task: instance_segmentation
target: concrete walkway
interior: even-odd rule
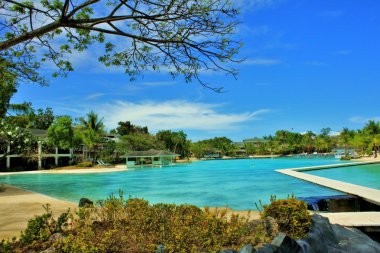
[[[358,165],[378,163],[380,162],[378,161],[374,162],[369,162],[351,163],[332,165],[318,166],[298,168],[277,170],[277,172],[291,176],[326,187],[343,192],[360,197],[370,202],[375,204],[380,205],[380,190],[375,189],[335,180],[313,175],[309,174],[302,173],[301,171],[306,171],[323,169],[352,166]]]
[[[379,226],[380,222],[380,212],[342,212],[338,213],[317,213],[320,215],[325,217],[329,219],[330,223],[334,224],[338,224],[343,226],[352,227],[366,227]]]
[[[363,198],[369,202],[380,205],[380,190],[375,189],[335,180],[300,172],[313,170],[334,168],[370,164],[379,163],[379,161],[370,161],[366,162],[349,163],[329,165],[308,167],[288,169],[277,170],[277,172],[310,182],[326,187]],[[321,215],[328,218],[331,223],[338,224],[345,226],[380,226],[380,212],[341,212],[339,213],[318,213]]]

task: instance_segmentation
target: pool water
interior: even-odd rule
[[[271,193],[279,198],[284,198],[293,193],[298,197],[338,195],[343,193],[275,172],[279,169],[340,163],[336,158],[317,158],[313,159],[297,158],[277,158],[275,159],[253,159],[201,161],[188,164],[179,164],[172,167],[133,169],[128,171],[108,173],[78,174],[25,174],[0,176],[0,182],[8,184],[61,199],[78,202],[80,198],[85,197],[95,200],[104,199],[111,194],[118,194],[120,188],[126,196],[138,197],[146,199],[153,203],[161,202],[168,203],[186,203],[201,206],[227,206],[236,210],[256,209],[255,204],[259,202],[268,203]]]
[[[349,183],[351,183],[367,187],[378,189],[380,190],[380,164],[369,164],[367,165],[359,165],[355,166],[343,167],[329,169],[309,171],[306,173],[310,174],[337,180]]]

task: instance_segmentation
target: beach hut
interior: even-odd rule
[[[126,159],[126,167],[128,168],[133,167],[152,166],[169,166],[173,164],[173,160],[180,155],[167,151],[163,150],[159,150],[151,149],[150,150],[144,151],[134,151],[130,152],[125,155]]]

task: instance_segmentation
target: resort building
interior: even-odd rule
[[[126,167],[129,168],[133,167],[152,166],[160,166],[158,167],[165,166],[169,166],[173,164],[173,160],[180,155],[167,151],[163,150],[159,150],[149,149],[151,150],[143,151],[134,151],[130,152],[125,155],[126,159]]]

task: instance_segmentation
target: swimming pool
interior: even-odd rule
[[[255,209],[255,204],[261,200],[264,204],[268,202],[271,194],[275,195],[279,198],[284,198],[293,193],[298,197],[335,195],[342,193],[275,172],[278,169],[301,167],[340,163],[336,158],[317,158],[313,159],[295,158],[277,158],[275,159],[252,159],[230,160],[218,160],[194,162],[190,164],[179,164],[172,167],[136,169],[122,172],[89,174],[25,174],[0,176],[0,182],[8,184],[61,199],[78,202],[81,197],[87,197],[94,200],[104,199],[111,194],[117,194],[120,188],[128,196],[143,198],[148,200],[152,203],[162,202],[167,203],[186,203],[201,206],[227,206],[236,210]]]
[[[318,170],[310,171],[305,172],[305,173],[314,175],[324,177],[341,181],[355,184],[367,187],[378,189],[380,190],[380,164],[367,164],[365,165],[358,165],[346,167],[333,168],[329,169]]]

